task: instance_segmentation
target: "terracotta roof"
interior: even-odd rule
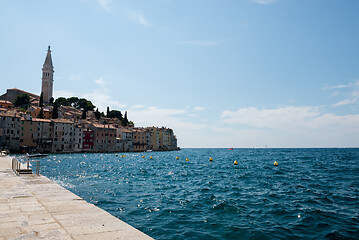
[[[46,122],[51,123],[51,120],[47,119],[33,118],[32,117],[32,121],[35,122]]]
[[[12,102],[5,100],[0,100],[0,104],[1,103],[11,104],[12,106]]]
[[[120,128],[120,131],[123,132],[131,132],[129,133],[134,132],[130,129],[126,128]]]
[[[101,128],[112,129],[117,129],[117,128],[111,125],[107,125],[106,123],[106,125],[102,124],[93,123],[93,126],[97,128]]]
[[[14,113],[0,113],[1,118],[2,117],[20,117],[20,115],[16,114],[16,116],[15,115]]]
[[[53,122],[58,123],[65,123],[72,124],[75,122],[65,119],[52,119]]]

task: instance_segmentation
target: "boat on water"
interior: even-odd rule
[[[233,150],[233,148],[228,148],[228,150]]]
[[[27,154],[27,157],[31,158],[44,157],[48,156],[48,154],[34,153],[36,154]]]

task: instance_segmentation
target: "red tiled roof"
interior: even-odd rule
[[[11,104],[12,106],[12,102],[5,100],[0,100],[0,104],[1,103]]]
[[[52,119],[53,122],[58,123],[65,123],[72,124],[75,122],[65,119]]]
[[[47,119],[33,118],[32,117],[32,121],[35,122],[44,122],[51,123],[51,120]]]

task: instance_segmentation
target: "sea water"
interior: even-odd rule
[[[156,239],[359,239],[359,149],[185,149],[180,151],[170,152],[120,153],[72,154],[51,155],[41,159],[41,173],[83,198]],[[278,162],[278,167],[274,166],[274,161]],[[236,159],[239,165],[233,164]],[[211,156],[214,161],[208,161]]]

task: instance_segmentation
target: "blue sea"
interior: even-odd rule
[[[359,149],[184,149],[173,152],[123,153],[93,154],[68,154],[50,155],[40,160],[41,173],[83,198],[156,239],[359,239]],[[280,165],[275,168],[274,161]],[[233,164],[236,159],[239,165]],[[213,161],[208,161],[211,156]]]

